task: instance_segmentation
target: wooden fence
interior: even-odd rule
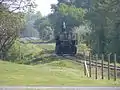
[[[96,55],[95,54],[94,59],[93,61],[93,56],[89,54],[89,58],[87,59],[85,55],[84,60],[85,58],[84,67],[84,74],[88,76],[86,77],[92,77],[96,79],[103,79],[107,78],[108,80],[113,79],[114,79],[115,82],[117,79],[117,75],[118,77],[117,73],[119,72],[120,74],[120,66],[117,66],[116,58],[116,54],[114,54],[114,60],[112,64],[111,61],[111,54],[109,54],[108,53],[107,58],[105,61],[105,56],[103,55],[101,55],[101,58],[98,58],[98,55]]]

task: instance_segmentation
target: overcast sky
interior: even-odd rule
[[[52,4],[56,4],[57,2],[57,0],[36,0],[36,2],[38,6],[36,9],[36,11],[40,11],[44,17],[45,16],[48,15],[51,11],[50,7],[51,9],[50,5]]]

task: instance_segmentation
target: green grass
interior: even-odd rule
[[[8,62],[2,61],[0,61],[0,85],[19,85],[41,85],[48,86],[46,85],[55,86],[57,85],[62,86],[95,86],[120,86],[120,80],[117,80],[115,83],[113,80],[107,81],[109,80],[96,80],[85,77],[83,71],[82,65],[80,65],[75,62],[67,60],[57,60],[59,61],[54,61],[47,63],[39,65],[29,66],[31,65],[22,65]]]
[[[45,44],[35,45],[31,44],[27,43],[29,44],[21,45],[21,51],[24,51],[24,55],[31,54],[40,55],[37,57],[42,57],[42,59],[37,59],[39,60],[31,63],[30,64],[30,65],[17,64],[3,61],[0,61],[0,85],[37,85],[41,85],[48,86],[46,85],[55,86],[76,86],[120,86],[120,79],[114,82],[113,80],[106,80],[108,79],[102,80],[96,80],[92,77],[93,78],[88,78],[85,76],[84,75],[83,65],[81,65],[73,61],[67,60],[63,58],[49,57],[51,56],[46,57],[42,56],[44,54],[38,54],[42,52],[40,51],[43,50],[43,52],[47,54],[49,50],[50,51],[53,51],[55,47],[55,44],[53,43],[49,44]],[[45,49],[48,51],[44,52],[44,50]],[[31,61],[30,59],[27,60]],[[41,63],[43,64],[40,64]]]
[[[42,51],[42,48],[38,48],[40,47],[38,45],[30,44],[21,44],[21,48],[20,48],[22,53],[23,50],[25,54],[34,53],[38,53]]]
[[[55,43],[51,43],[47,44],[39,44],[38,46],[43,49],[52,50],[56,49],[55,48]]]
[[[16,42],[9,51],[8,54],[7,60],[12,62],[21,63],[25,63],[34,59],[42,55],[43,49],[41,48],[37,45],[32,44],[28,43],[24,44],[22,43]]]

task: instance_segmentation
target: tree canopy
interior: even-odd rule
[[[10,1],[6,0],[0,0],[0,54],[2,59],[4,55],[5,58],[6,55],[4,54],[7,54],[7,52],[14,42],[14,41],[18,36],[19,38],[20,30],[23,28],[25,20],[24,19],[24,13],[22,12],[23,10],[28,8],[30,5],[30,7],[33,6],[34,2],[32,2],[32,0],[8,0]]]
[[[18,8],[21,12],[21,9],[26,9],[24,7],[34,5],[34,1],[33,3],[32,0],[16,0],[16,3],[13,2],[15,0],[11,0],[11,2],[10,6],[7,0],[1,0],[0,3],[0,21],[1,39],[0,39],[2,43],[4,43],[6,36],[4,37],[3,38],[4,34],[8,36],[7,38],[9,38],[11,34],[15,31],[16,35],[18,33],[22,26],[23,22],[27,22],[27,23],[23,25],[28,25],[28,26],[30,30],[30,26],[32,26],[32,28],[37,29],[39,32],[40,38],[46,40],[50,39],[51,36],[55,36],[61,32],[62,24],[62,22],[66,22],[67,27],[67,31],[72,31],[76,30],[79,34],[81,38],[81,36],[85,37],[84,40],[87,44],[91,50],[93,54],[97,54],[96,53],[100,54],[117,53],[118,57],[120,54],[120,48],[119,50],[120,42],[120,30],[119,32],[120,26],[120,10],[119,5],[120,7],[120,1],[118,0],[58,0],[58,4],[53,4],[51,5],[51,9],[52,13],[45,17],[42,17],[40,12],[34,13],[27,13],[26,15],[26,19],[20,16],[24,16],[24,13],[19,12],[15,12]],[[16,8],[12,7],[17,3],[18,4]],[[22,1],[25,2],[24,6],[23,6]],[[28,8],[27,11],[29,11]]]

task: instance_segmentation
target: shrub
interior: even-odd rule
[[[7,56],[7,60],[10,61],[18,63],[25,63],[34,59],[35,58],[40,57],[43,51],[39,46],[27,43],[23,43],[25,44],[19,42],[17,39],[15,42],[9,50]]]

